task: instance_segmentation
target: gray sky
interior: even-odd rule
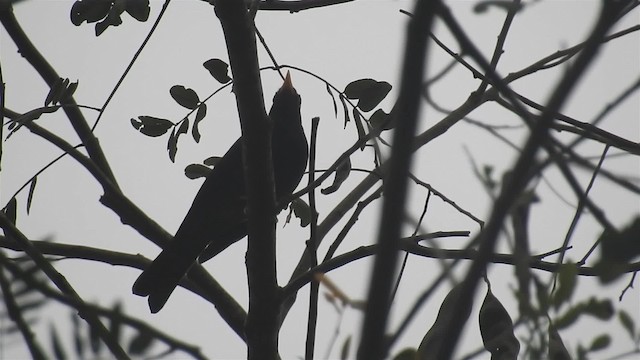
[[[213,155],[222,155],[239,134],[234,98],[227,89],[208,101],[209,113],[200,128],[204,138],[198,145],[186,136],[181,138],[175,165],[166,157],[166,138],[148,138],[134,131],[129,118],[148,115],[178,120],[187,113],[169,97],[169,87],[178,84],[195,89],[203,99],[220,86],[201,65],[211,57],[227,60],[224,39],[213,9],[203,1],[173,1],[161,24],[103,116],[96,132],[124,192],[171,234],[177,229],[202,181],[185,179],[183,168]],[[311,71],[341,89],[355,79],[370,78],[391,83],[395,87],[381,106],[388,111],[395,100],[407,16],[397,10],[412,10],[412,1],[362,1],[302,13],[259,12],[256,23],[279,62]],[[96,38],[92,25],[73,26],[68,19],[72,1],[36,1],[17,4],[15,13],[28,35],[61,76],[80,81],[75,100],[81,104],[100,107],[154,22],[163,2],[152,0],[150,20],[143,24],[123,15],[124,24]],[[67,158],[40,176],[29,217],[24,211],[26,192],[19,193],[19,225],[29,237],[93,246],[153,257],[159,250],[98,204],[101,189],[85,170]],[[209,304],[183,290],[177,290],[161,313],[150,316],[144,299],[132,296],[129,288],[140,271],[66,259],[55,264],[84,298],[108,306],[121,298],[127,311],[202,348],[210,358],[243,358],[245,347]],[[480,166],[491,165],[498,180],[518,154],[480,128],[461,122],[440,138],[417,152],[413,168],[422,179],[483,220],[492,203],[474,175],[465,147]],[[548,1],[532,4],[513,23],[498,70],[503,75],[519,70],[547,55],[582,41],[592,25],[598,1]],[[608,44],[563,111],[580,121],[589,121],[639,76],[640,57],[639,35],[633,34]],[[325,168],[356,140],[356,132],[352,122],[344,130],[341,108],[337,119],[323,83],[301,72],[292,71],[293,82],[303,99],[303,117],[308,136],[311,116],[320,116],[318,168]],[[23,130],[4,143],[0,197],[2,204],[33,174],[60,153],[57,149]],[[4,29],[0,33],[0,57],[7,90],[6,107],[23,113],[41,105],[49,89],[16,52]],[[545,184],[537,192],[542,201],[531,209],[532,252],[546,252],[560,245],[575,210],[560,200]],[[485,14],[473,14],[473,1],[453,1],[448,4],[485,56],[490,56],[505,13],[494,9]],[[346,336],[358,337],[361,313],[348,308],[341,321],[332,306],[321,298],[316,356],[322,359],[337,327],[340,333],[330,357],[336,357]],[[438,261],[411,257],[394,308],[390,329],[395,329],[415,298],[439,272]],[[246,305],[245,241],[241,241],[205,265],[230,293]],[[599,178],[591,194],[615,225],[625,224],[640,210],[640,198]],[[303,248],[309,229],[299,229],[296,220],[284,228],[284,212],[278,225],[279,280],[284,285]],[[303,355],[308,292],[304,289],[284,326],[280,338],[282,358],[288,359]],[[460,105],[479,84],[467,71],[459,67],[430,91],[440,106],[451,110]],[[584,321],[562,333],[571,349],[603,332],[616,333],[609,355],[630,349],[630,343],[617,322]],[[607,118],[601,128],[636,142],[640,140],[640,97],[636,93]],[[428,231],[478,230],[474,223],[434,197],[425,223]],[[370,263],[362,260],[329,274],[354,300],[365,297]],[[543,105],[563,70],[563,66],[516,81],[513,88]],[[393,352],[408,346],[416,346],[432,323],[447,289],[441,290],[428,302]],[[490,275],[494,292],[514,318],[518,314],[511,290],[517,286],[510,266],[493,266]],[[344,252],[374,241],[379,220],[377,206],[369,208],[340,250]],[[579,260],[601,231],[599,225],[586,214],[577,227],[570,259]],[[521,120],[489,103],[474,111],[469,118],[495,125],[521,125]],[[576,300],[593,294],[616,299],[629,280],[625,278],[603,289],[589,279],[581,279]],[[55,322],[64,336],[69,309],[52,303],[50,319],[40,321],[40,341],[48,347],[48,322]],[[626,156],[607,159],[603,168],[639,178],[640,163],[636,157]],[[482,346],[477,323],[478,301],[467,325],[459,355]],[[339,192],[319,199],[320,219],[365,176],[356,172]],[[61,112],[39,119],[39,123],[76,144],[77,140]],[[273,70],[261,72],[267,108],[281,81]],[[640,323],[639,290],[631,290],[617,306],[624,308]],[[432,46],[428,67],[431,76],[451,60],[442,50]],[[575,197],[553,167],[546,175],[549,182],[575,205]],[[411,215],[419,216],[427,192],[414,187],[411,193]],[[1,357],[25,357],[24,346],[0,341]],[[419,127],[423,131],[445,116],[426,106]],[[366,150],[351,157],[355,168],[371,168],[372,153]],[[580,153],[598,157],[604,146],[586,141]],[[434,32],[455,51],[457,46],[440,22]],[[618,30],[639,23],[637,10],[621,22]],[[526,134],[521,128],[507,133],[519,145]],[[456,248],[467,241],[451,239],[440,242],[441,247]],[[338,225],[326,238],[321,253],[342,229]],[[591,173],[575,169],[584,187]],[[98,114],[88,109],[84,113],[91,122]],[[271,65],[263,50],[260,65]],[[485,288],[481,288],[477,298],[483,299]],[[503,240],[500,251],[508,250]]]

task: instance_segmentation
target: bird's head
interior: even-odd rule
[[[288,71],[284,81],[284,82],[280,89],[275,93],[273,100],[273,104],[270,112],[270,116],[278,120],[283,119],[289,119],[293,121],[300,121],[300,116],[301,98],[292,84],[290,73]]]

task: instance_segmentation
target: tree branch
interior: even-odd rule
[[[278,359],[278,341],[280,298],[276,275],[275,232],[276,207],[271,149],[271,135],[272,127],[265,110],[258,61],[254,26],[243,1],[229,0],[214,1],[216,13],[221,22],[227,46],[231,68],[234,80],[234,91],[241,125],[243,144],[243,157],[248,213],[248,248],[246,257],[249,291],[249,308],[245,332],[247,337],[248,359]]]

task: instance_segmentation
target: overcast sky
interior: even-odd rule
[[[201,64],[212,57],[227,60],[224,38],[213,8],[204,1],[173,1],[159,27],[106,111],[96,132],[125,194],[169,232],[176,231],[202,181],[185,178],[184,166],[224,153],[240,134],[233,95],[226,89],[207,102],[210,111],[200,127],[204,139],[198,144],[185,136],[180,142],[175,164],[166,155],[166,138],[148,138],[135,131],[129,122],[132,117],[148,115],[178,120],[187,113],[169,97],[169,87],[178,84],[195,89],[202,99],[220,87]],[[312,72],[341,89],[355,79],[368,78],[389,82],[394,88],[380,107],[388,111],[395,102],[407,17],[398,10],[412,10],[413,1],[370,0],[293,14],[278,12],[258,12],[256,23],[279,62]],[[100,108],[159,14],[162,1],[152,1],[150,20],[142,24],[125,15],[124,24],[95,38],[93,25],[74,26],[68,18],[72,2],[35,0],[18,3],[14,12],[32,40],[61,76],[80,81],[76,96],[77,103]],[[40,176],[29,216],[25,212],[26,192],[19,193],[19,226],[30,238],[85,245],[154,257],[160,250],[99,204],[100,188],[84,169],[67,157]],[[243,358],[246,350],[241,340],[226,326],[212,306],[184,290],[177,290],[161,313],[150,316],[145,299],[131,295],[130,288],[140,271],[74,260],[65,260],[55,264],[84,298],[107,307],[122,299],[126,311],[201,347],[209,358]],[[417,152],[414,168],[421,178],[481,219],[485,219],[492,203],[473,173],[468,153],[479,166],[493,165],[498,181],[518,154],[480,128],[461,122],[441,138]],[[586,38],[598,8],[598,1],[548,1],[530,4],[512,26],[498,71],[505,75]],[[589,121],[640,76],[640,42],[636,33],[605,45],[605,49],[563,111],[580,121]],[[299,71],[292,71],[293,82],[303,100],[303,117],[308,137],[311,117],[320,116],[318,169],[328,166],[357,139],[353,123],[344,130],[341,109],[337,119],[323,83]],[[0,195],[3,205],[32,175],[60,153],[56,148],[23,130],[4,143]],[[6,106],[19,113],[41,106],[49,89],[18,53],[3,28],[0,32],[0,58],[7,91]],[[531,209],[532,251],[539,254],[560,245],[574,211],[543,184],[537,193],[542,202]],[[473,1],[450,1],[454,14],[485,55],[490,57],[505,14],[495,8],[484,14],[473,13]],[[246,305],[245,241],[239,242],[205,265],[233,296]],[[417,296],[440,271],[437,261],[411,258],[395,304],[390,328],[394,330]],[[332,358],[348,335],[358,338],[361,314],[349,308],[341,321],[333,307],[321,298],[317,354],[322,359],[337,328],[340,333]],[[615,225],[623,225],[640,212],[640,198],[599,178],[590,196],[603,207]],[[278,270],[281,285],[287,281],[308,237],[308,229],[300,229],[295,220],[285,227],[283,213],[278,224]],[[284,360],[303,355],[308,292],[304,289],[279,336]],[[435,100],[445,109],[457,108],[479,84],[462,67],[430,90]],[[640,98],[636,92],[607,118],[601,127],[635,142],[640,141]],[[631,345],[618,325],[587,320],[563,334],[572,350],[580,339],[585,344],[602,332],[617,334],[609,354],[617,354]],[[434,198],[426,222],[427,231],[479,230],[475,223]],[[362,260],[329,274],[354,300],[365,297],[370,263]],[[447,289],[441,290],[431,299],[393,351],[417,345],[432,323]],[[543,105],[564,68],[560,67],[513,83],[513,88]],[[339,252],[374,242],[378,223],[378,205],[367,210]],[[514,318],[518,313],[511,290],[517,287],[509,266],[493,266],[489,276],[495,283],[493,289]],[[579,260],[602,230],[590,216],[585,216],[576,230],[572,260]],[[54,322],[64,336],[70,311],[65,306],[50,304],[50,319],[42,319],[38,328],[41,342],[49,349],[48,324]],[[470,118],[494,125],[521,125],[521,121],[489,104],[470,114]],[[585,298],[590,294],[616,299],[629,280],[625,278],[606,288],[596,288],[592,280],[582,279],[576,298]],[[603,168],[639,178],[640,162],[636,156],[607,158]],[[41,118],[40,123],[74,144],[78,142],[62,112]],[[366,175],[356,172],[339,192],[319,199],[320,219]],[[478,303],[467,325],[459,355],[482,346],[477,323]],[[261,72],[267,109],[282,80],[274,71]],[[636,285],[617,306],[624,308],[640,323],[639,294]],[[0,339],[1,358],[27,357],[24,347],[12,337],[11,342]],[[432,47],[428,65],[430,75],[442,69],[451,60],[442,50]],[[427,192],[414,187],[410,200],[412,216],[419,216]],[[547,175],[549,181],[575,205],[575,199],[554,168]],[[419,127],[422,132],[445,116],[426,106]],[[370,168],[372,155],[368,150],[351,157],[355,168]],[[604,147],[591,141],[580,148],[581,153],[598,157]],[[434,32],[455,51],[457,46],[440,22]],[[626,17],[616,30],[639,24],[640,16],[637,10]],[[467,240],[448,240],[439,244],[450,249],[463,245]],[[509,138],[520,145],[526,132],[514,129]],[[342,227],[338,225],[328,236],[321,253]],[[584,187],[591,173],[576,169]],[[261,66],[272,65],[264,51],[260,50]],[[83,110],[90,122],[96,118],[96,112]],[[478,298],[484,297],[485,287],[480,288]]]

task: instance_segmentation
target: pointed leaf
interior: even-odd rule
[[[506,310],[499,300],[495,297],[488,288],[487,294],[481,307],[479,314],[479,324],[484,346],[487,351],[491,352],[493,359],[516,359],[520,349],[520,345],[513,331],[513,323],[511,318]]]
[[[611,339],[610,335],[606,334],[602,334],[595,338],[592,342],[589,348],[589,352],[602,350],[606,348],[610,345],[611,341]]]
[[[321,192],[324,196],[330,194],[338,190],[343,182],[347,179],[350,173],[351,169],[351,164],[349,156],[345,161],[340,164],[336,169],[333,184],[327,187],[328,188],[321,189]]]
[[[187,166],[186,166],[184,171],[187,178],[191,179],[195,179],[205,177],[205,178],[208,176],[212,169],[208,167],[201,164],[191,164]]]
[[[332,101],[334,110],[334,115],[337,119],[337,111],[338,113],[337,103],[334,96],[332,91],[329,85],[329,83],[326,83],[326,90],[330,97]]]
[[[222,84],[228,83],[231,79],[228,74],[228,64],[220,59],[211,59],[204,62],[203,66],[209,71],[213,78]]]
[[[633,319],[626,311],[622,310],[620,310],[618,314],[619,320],[623,326],[630,336],[632,340],[635,340],[635,332],[636,332],[635,328],[635,324]]]
[[[344,114],[344,128],[346,128],[347,124],[350,120],[350,117],[347,105],[345,100],[343,96],[341,95],[340,94],[339,98],[341,102],[343,108]]]
[[[179,85],[175,85],[170,88],[170,94],[173,99],[180,105],[184,107],[192,110],[197,108],[200,101],[198,96],[196,92],[192,89]]]
[[[207,107],[205,103],[201,103],[198,107],[198,108],[192,129],[192,135],[197,144],[198,143],[199,143],[201,136],[198,126],[201,120],[202,121],[206,115],[207,111]]]
[[[434,323],[423,338],[419,346],[416,359],[423,360],[440,360],[435,357],[443,341],[445,341],[448,336],[444,331],[444,330],[455,312],[464,311],[464,318],[467,319],[471,313],[471,308],[465,309],[460,309],[456,308],[457,301],[465,284],[461,283],[452,288],[444,299],[441,305],[436,319]]]
[[[179,128],[178,129],[176,136],[180,136],[182,134],[186,134],[188,130],[189,124],[189,120],[188,118],[184,118]]]
[[[172,162],[175,162],[175,158],[177,151],[177,141],[178,137],[175,133],[175,127],[173,131],[172,131],[167,144],[167,148],[169,157]]]

